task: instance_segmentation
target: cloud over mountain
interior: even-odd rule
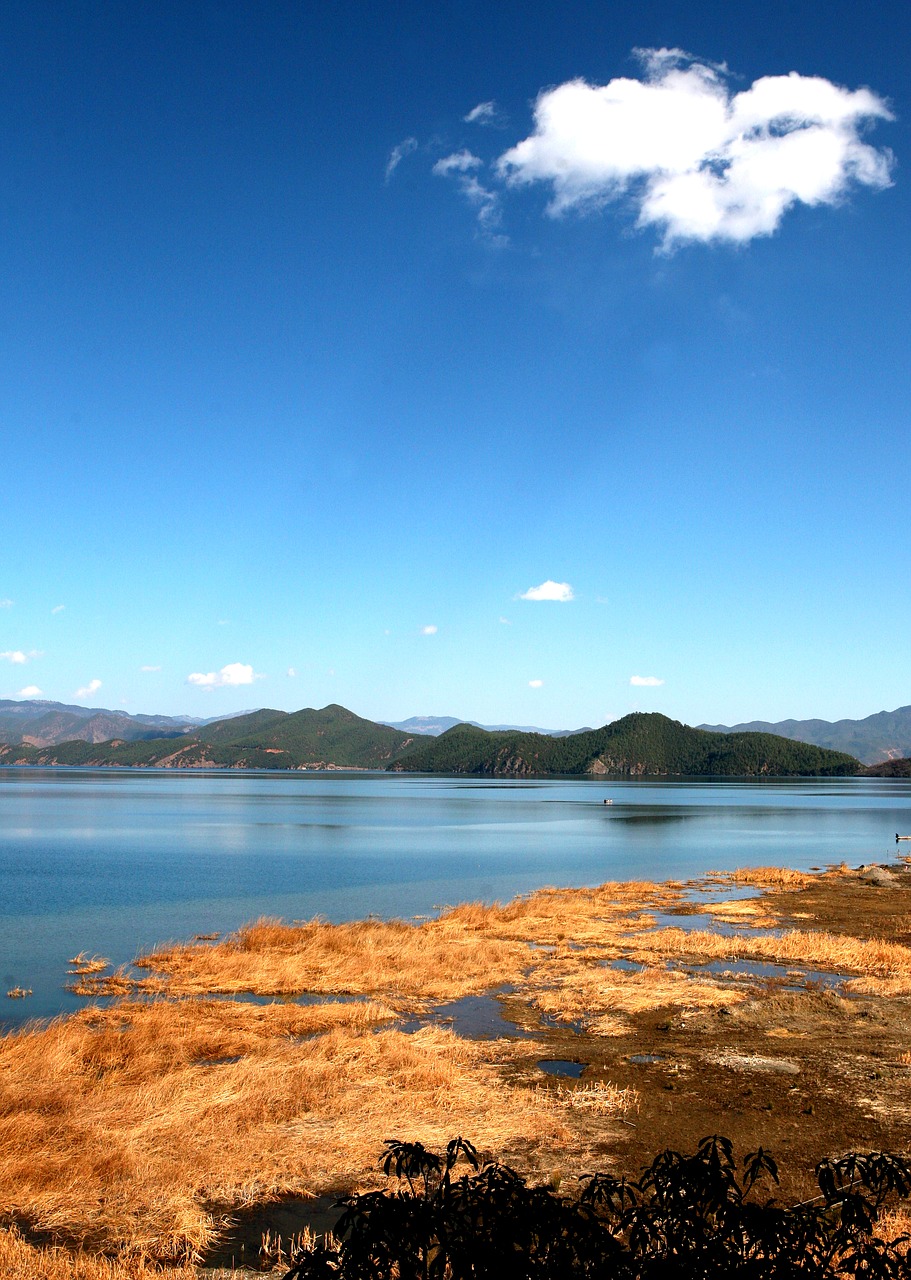
[[[221,687],[247,685],[252,684],[256,677],[252,665],[240,663],[230,663],[221,668],[219,672],[199,673],[191,673],[187,678],[187,683],[205,689],[212,689]]]

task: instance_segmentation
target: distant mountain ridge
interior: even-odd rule
[[[187,733],[208,722],[198,718],[140,714],[132,715],[123,711],[100,708],[91,708],[43,700],[7,700],[0,700],[0,741],[38,746],[49,746],[75,740],[98,743],[117,738],[127,740],[146,739]]]
[[[851,754],[866,764],[876,764],[893,759],[911,756],[911,706],[904,706],[890,712],[882,711],[859,720],[844,719],[833,722],[817,719],[799,721],[791,719],[779,722],[751,721],[732,726],[703,724],[698,727],[704,730],[719,733],[765,732]]]
[[[554,737],[570,736],[577,733],[592,731],[589,726],[572,730],[550,730],[532,726],[521,726],[509,724],[485,725],[478,722],[443,716],[413,716],[401,722],[378,721],[400,731],[428,736],[437,736],[460,724],[467,724],[490,732],[499,731],[514,731],[526,733],[536,733]]]

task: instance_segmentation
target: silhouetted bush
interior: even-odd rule
[[[746,1157],[739,1176],[730,1140],[716,1136],[703,1139],[692,1156],[666,1150],[634,1182],[600,1173],[581,1177],[581,1194],[571,1199],[546,1186],[531,1186],[508,1166],[494,1162],[482,1167],[474,1146],[460,1138],[450,1142],[443,1156],[414,1143],[388,1141],[381,1168],[395,1183],[393,1189],[346,1197],[335,1238],[322,1239],[296,1256],[285,1280],[572,1280],[594,1277],[622,1280],[701,1280],[716,1277],[768,1278],[807,1277],[911,1278],[907,1236],[887,1244],[875,1234],[876,1215],[887,1202],[911,1193],[911,1169],[902,1159],[885,1153],[853,1154],[817,1165],[818,1198],[789,1207],[756,1196],[762,1181],[779,1181],[776,1163],[762,1148]],[[454,1176],[460,1161],[472,1172]]]

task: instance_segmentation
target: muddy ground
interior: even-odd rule
[[[665,1147],[691,1151],[703,1136],[718,1133],[730,1137],[743,1155],[761,1145],[780,1160],[783,1195],[791,1199],[814,1193],[813,1167],[823,1158],[851,1150],[911,1151],[911,998],[847,994],[843,982],[857,976],[773,965],[716,964],[714,970],[733,970],[730,980],[747,989],[747,1000],[731,1008],[686,1010],[657,1008],[632,1016],[634,1029],[631,1035],[608,1038],[538,1026],[552,1057],[586,1063],[580,1081],[604,1079],[640,1092],[639,1110],[603,1143],[604,1163],[612,1168],[633,1175]],[[767,891],[761,896],[782,930],[816,928],[856,938],[911,943],[911,870],[899,863],[882,876],[868,870],[819,880],[797,891]],[[503,1004],[506,1015],[524,1026],[535,1023],[527,1008],[507,999]],[[698,906],[673,909],[682,924]],[[526,1075],[536,1070],[536,1061],[523,1064]],[[696,962],[687,971],[699,973]]]
[[[511,1036],[528,1040],[529,1051],[505,1069],[512,1083],[557,1089],[575,1088],[602,1081],[639,1092],[639,1107],[624,1117],[594,1115],[579,1120],[590,1129],[591,1165],[586,1169],[562,1164],[559,1153],[516,1149],[495,1154],[535,1177],[562,1177],[564,1190],[570,1190],[575,1176],[597,1167],[634,1176],[666,1146],[690,1152],[705,1135],[722,1134],[732,1139],[741,1157],[761,1145],[778,1159],[782,1182],[775,1194],[790,1202],[815,1195],[814,1166],[822,1159],[853,1150],[911,1151],[911,996],[854,994],[844,985],[864,974],[742,961],[714,961],[708,969],[694,957],[676,957],[666,963],[697,977],[709,971],[714,979],[734,984],[745,999],[725,1008],[656,1007],[630,1016],[627,1033],[610,1036],[587,1034],[583,1024],[562,1024],[546,1017],[518,992],[476,997],[436,1011],[462,1035]],[[766,934],[769,916],[775,917],[774,931],[818,929],[852,938],[875,939],[911,945],[911,871],[901,862],[887,868],[849,871],[817,877],[805,887],[762,891]],[[237,1229],[209,1264],[254,1260],[264,1231],[286,1238],[306,1225],[318,1231],[329,1229],[337,1216],[329,1196],[309,1205],[302,1201],[259,1207],[238,1221]],[[693,884],[684,900],[670,909],[664,925],[707,927],[700,894],[711,893],[710,885]],[[735,930],[716,920],[717,932],[736,934],[749,932],[748,922]]]

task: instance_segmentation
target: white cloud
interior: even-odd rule
[[[481,159],[469,151],[464,149],[438,160],[433,167],[433,173],[442,177],[455,177],[460,192],[475,210],[481,237],[489,243],[501,247],[508,243],[508,238],[497,233],[501,220],[500,198],[497,192],[482,183],[473,171],[482,165]]]
[[[156,665],[149,664],[140,666],[140,672],[147,673],[158,672],[162,670],[162,666],[160,664]]]
[[[389,181],[403,159],[414,152],[418,146],[418,140],[413,137],[408,137],[392,149],[387,160],[385,172],[385,181]]]
[[[102,686],[102,680],[95,678],[89,681],[87,685],[76,690],[73,696],[78,698],[81,697],[89,697],[95,694]]]
[[[187,678],[187,683],[201,688],[210,689],[221,687],[247,685],[252,684],[259,676],[255,675],[252,665],[240,663],[230,663],[221,668],[219,672],[201,673],[192,673]]]
[[[58,604],[51,609],[52,615],[56,615],[65,610],[66,606],[63,604]]]
[[[42,691],[37,685],[28,685],[19,691],[15,696],[19,698],[31,699],[42,696]]]
[[[483,162],[480,158],[466,149],[462,149],[439,160],[434,164],[432,172],[438,176],[449,176],[454,173],[463,174],[482,166]]]
[[[297,676],[296,670],[293,666],[289,666],[287,670],[287,676],[292,678]]]
[[[4,609],[13,607],[14,603],[13,599],[4,598],[0,600],[0,608],[4,608]]]
[[[493,100],[479,103],[462,118],[465,123],[484,125],[496,123],[501,118],[496,104]]]
[[[646,676],[632,675],[629,682],[631,686],[640,687],[659,687],[665,683],[664,679],[653,676]]]
[[[5,660],[14,665],[22,665],[41,656],[41,651],[33,650],[26,652],[19,650],[13,651],[4,651],[0,652],[0,660]]]
[[[545,181],[553,192],[548,212],[555,216],[573,209],[592,209],[628,196],[638,213],[638,226],[656,226],[666,249],[683,242],[744,242],[775,231],[786,211],[795,204],[836,204],[855,184],[880,189],[890,184],[891,154],[862,141],[862,129],[875,120],[894,118],[883,100],[865,87],[851,92],[821,77],[790,74],[761,77],[743,92],[732,94],[726,81],[727,69],[694,59],[679,50],[638,50],[643,66],[642,79],[619,77],[602,86],[577,79],[540,92],[535,106],[535,131],[500,157],[496,170],[511,186]]]
[[[530,688],[537,689],[543,687],[544,682],[540,679],[533,679],[528,682]]]
[[[550,601],[567,602],[574,599],[574,592],[569,583],[559,583],[552,580],[547,580],[538,586],[531,587],[520,596],[521,599],[531,601]]]
[[[512,625],[510,620],[504,616],[499,616],[499,623],[503,625]]]
[[[421,634],[427,636],[435,635],[438,631],[438,626],[432,623],[421,628]]]

